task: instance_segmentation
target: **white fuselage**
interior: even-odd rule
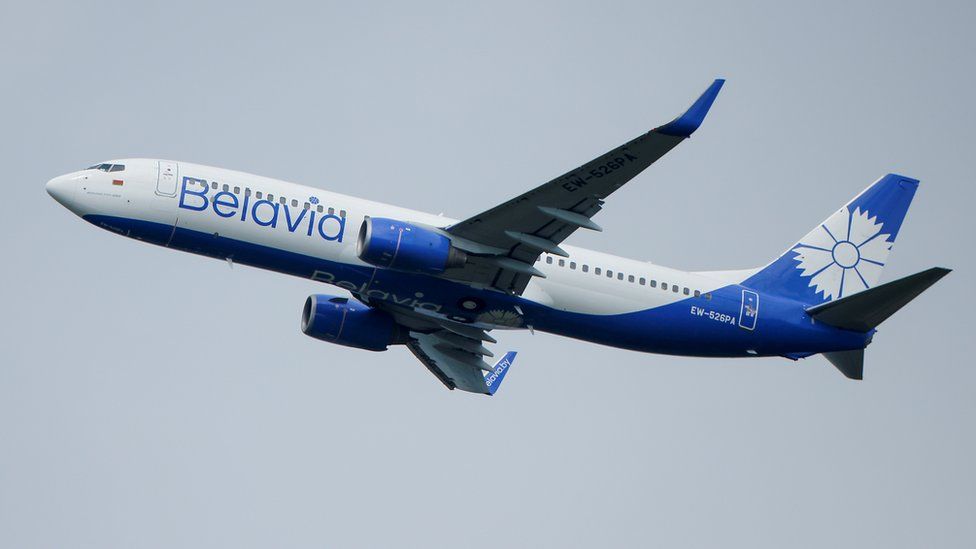
[[[112,173],[81,171],[57,179],[79,182],[69,207],[79,215],[133,218],[220,236],[345,264],[373,268],[358,258],[355,235],[366,216],[389,218],[446,228],[458,220],[306,186],[236,171],[189,163],[138,159],[115,160],[126,167],[124,172]],[[564,246],[569,258],[543,254],[535,266],[547,276],[531,280],[522,298],[559,310],[600,315],[619,314],[658,307],[743,279],[741,273],[730,273],[730,278],[684,271],[572,246]],[[208,182],[207,206],[199,211],[187,208],[202,206],[205,200],[191,193],[203,191],[199,187],[182,188],[184,177]],[[237,206],[228,196],[217,205],[212,197],[225,190],[236,197]],[[270,198],[278,208],[276,213],[266,204],[254,209],[259,193],[262,201]],[[312,196],[319,201],[302,214]],[[274,226],[258,224],[274,221]],[[111,184],[122,179],[123,185]]]

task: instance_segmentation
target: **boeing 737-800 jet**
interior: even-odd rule
[[[404,344],[447,388],[493,395],[516,357],[512,351],[490,365],[490,331],[500,329],[537,330],[621,348],[654,353],[710,357],[780,356],[795,360],[821,353],[850,379],[862,378],[864,352],[879,324],[950,271],[939,267],[879,286],[883,268],[919,182],[893,173],[880,178],[764,267],[742,271],[688,272],[562,244],[576,229],[601,230],[593,220],[611,194],[698,130],[724,82],[717,79],[684,114],[537,188],[460,221],[264,177],[184,162],[149,159],[116,159],[49,180],[46,190],[61,204],[90,223],[128,237],[171,248],[288,274],[340,287],[352,296],[312,295],[305,302],[300,321],[303,333],[326,342],[375,351]]]

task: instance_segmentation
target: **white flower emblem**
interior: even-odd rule
[[[826,300],[848,296],[872,287],[879,279],[893,242],[889,241],[890,235],[881,233],[882,225],[866,211],[862,212],[858,207],[852,213],[845,207],[833,215],[803,238],[792,250],[796,254],[795,259],[803,277],[811,277],[810,286],[815,286],[818,293],[822,293]]]

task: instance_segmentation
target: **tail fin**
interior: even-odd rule
[[[812,230],[776,260],[741,283],[758,290],[784,295],[812,305],[850,296],[871,288],[877,284],[899,230],[919,184],[918,180],[894,174],[889,174],[881,178]]]

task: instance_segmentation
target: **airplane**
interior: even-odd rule
[[[765,266],[744,270],[689,272],[563,244],[577,229],[602,230],[593,220],[611,194],[698,130],[725,81],[719,78],[679,117],[523,194],[460,221],[256,175],[185,162],[138,158],[111,160],[49,180],[45,189],[59,204],[97,227],[156,245],[326,283],[346,291],[340,295],[316,294],[305,299],[300,324],[303,334],[331,343],[375,352],[403,344],[448,389],[494,395],[515,360],[515,351],[490,364],[492,330],[528,329],[648,353],[705,357],[784,357],[793,361],[820,353],[849,379],[863,379],[864,349],[871,343],[878,325],[951,271],[938,266],[886,284],[878,284],[889,254],[920,181],[894,173],[881,177]]]

